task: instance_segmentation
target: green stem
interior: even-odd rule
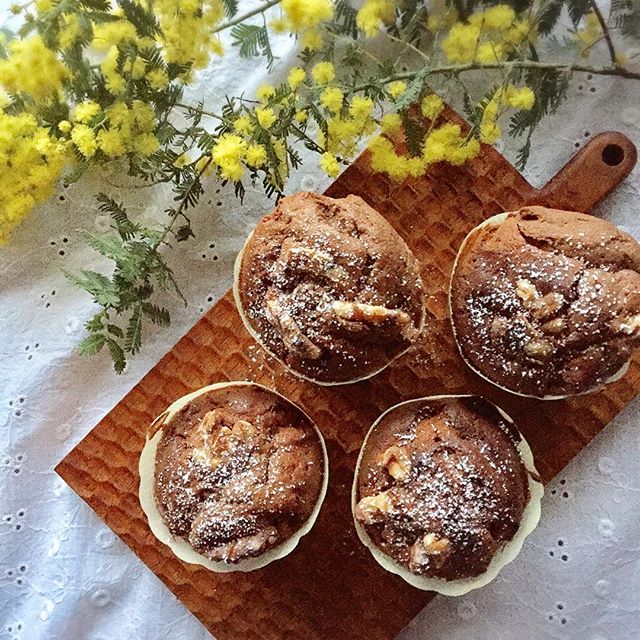
[[[609,30],[605,20],[595,0],[590,0],[589,2],[599,22],[608,48],[611,61],[614,65],[617,64],[616,59],[616,53]]]
[[[152,245],[152,251],[156,251],[164,242],[167,236],[171,231],[178,218],[182,215],[186,205],[188,194],[185,194],[177,208],[171,215],[160,236]],[[210,157],[207,162],[198,172],[194,180],[193,185],[197,181],[199,181],[212,162]]]
[[[196,112],[209,117],[222,121],[224,121],[223,117],[215,113],[207,111],[195,106],[189,105],[182,103],[176,102],[175,104],[176,106],[189,111]]]
[[[617,76],[640,81],[640,74],[621,67],[601,67],[570,63],[552,62],[543,62],[527,60],[519,60],[495,63],[472,63],[456,65],[444,65],[431,68],[425,76],[450,73],[455,74],[476,70],[519,69],[545,69],[570,72],[588,73],[596,75]],[[417,71],[407,71],[390,76],[380,81],[381,85],[396,80],[410,80],[416,75]],[[371,87],[371,82],[354,87],[352,94]]]
[[[226,22],[211,31],[211,35],[217,33],[232,27],[243,22],[248,19],[256,15],[263,13],[268,9],[280,3],[282,0],[269,0],[253,10]]]
[[[297,126],[292,124],[291,127],[296,133],[301,138],[307,141],[313,148],[317,153],[324,153],[325,149],[319,145],[311,138],[302,129]]]

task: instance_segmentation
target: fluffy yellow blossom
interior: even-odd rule
[[[575,32],[574,38],[579,44],[580,55],[585,58],[589,56],[593,47],[602,37],[602,30],[598,19],[596,13],[592,10],[583,17],[583,26]]]
[[[290,71],[288,75],[288,83],[291,89],[295,91],[306,79],[306,74],[305,70],[299,67],[293,67]]]
[[[486,105],[484,109],[480,125],[480,140],[485,143],[489,144],[493,144],[498,141],[501,135],[501,129],[497,123],[498,119],[507,108],[511,107],[522,110],[528,110],[532,108],[535,102],[535,94],[528,86],[517,88],[513,84],[509,84],[505,87],[499,87]]]
[[[466,136],[462,136],[461,127],[456,124],[447,123],[434,129],[427,135],[424,142],[422,155],[425,162],[430,164],[442,161],[446,161],[455,165],[461,164],[468,160],[477,156],[479,152],[480,148],[478,141],[474,139],[467,141]]]
[[[380,121],[380,125],[383,132],[387,133],[391,133],[400,129],[402,125],[402,121],[400,115],[396,113],[391,113],[383,116]]]
[[[265,129],[269,129],[275,122],[277,118],[275,113],[273,109],[269,108],[255,108],[255,114],[259,124]]]
[[[421,111],[423,116],[428,119],[433,120],[438,117],[444,108],[444,104],[441,98],[435,94],[429,94],[422,99],[421,104]]]
[[[237,118],[234,122],[234,130],[239,133],[244,135],[248,135],[253,131],[253,126],[250,117],[247,115],[242,115]]]
[[[501,30],[506,30],[512,25],[516,18],[516,14],[514,10],[511,6],[504,4],[498,4],[487,9],[481,14],[475,14],[479,20],[483,21],[485,26],[490,29]]]
[[[114,46],[118,45],[124,42],[137,40],[137,32],[135,27],[132,23],[125,19],[118,20],[105,22],[94,25],[92,43],[93,47],[99,51],[105,51],[109,50]]]
[[[118,69],[118,49],[116,46],[112,46],[107,55],[100,65],[101,70],[105,78],[107,90],[114,95],[119,95],[125,90],[125,81]]]
[[[254,144],[247,147],[245,162],[251,167],[258,168],[265,164],[267,158],[266,149],[264,145],[258,144]]]
[[[224,47],[221,40],[219,35],[217,33],[212,39],[209,46],[210,46],[212,52],[221,57],[224,53]]]
[[[486,42],[478,46],[475,58],[476,61],[485,64],[489,64],[497,62],[501,60],[505,57],[505,52],[503,47],[500,43]]]
[[[63,133],[67,133],[71,131],[72,125],[69,121],[65,120],[63,120],[58,123],[58,129]]]
[[[256,96],[260,102],[267,103],[269,99],[275,95],[275,89],[272,84],[264,83],[256,89]]]
[[[142,156],[147,157],[153,154],[159,147],[159,142],[154,134],[149,132],[145,132],[137,135],[133,138],[133,151]]]
[[[229,179],[235,181],[240,180],[244,172],[244,168],[242,162],[245,156],[247,149],[247,144],[241,137],[233,134],[225,133],[219,139],[212,149],[211,156],[215,164],[219,167],[221,176],[225,179]]]
[[[75,122],[86,123],[96,116],[101,110],[100,105],[94,101],[90,100],[87,100],[75,106],[72,110],[71,114],[72,118]]]
[[[308,49],[312,51],[317,51],[322,47],[323,43],[323,37],[321,29],[308,29],[301,34],[300,39],[300,44],[303,49]]]
[[[96,137],[99,149],[105,154],[110,157],[116,157],[124,155],[127,150],[122,134],[118,129],[109,128],[99,131]]]
[[[334,7],[331,0],[283,0],[280,4],[282,10],[283,10],[288,27],[292,31],[297,32],[301,32],[309,28],[314,27],[324,21],[329,20],[334,16]]]
[[[333,64],[329,62],[320,62],[313,67],[311,73],[314,80],[318,85],[324,85],[330,83],[335,77],[335,69]]]
[[[189,157],[187,153],[183,153],[177,157],[176,158],[173,163],[174,167],[181,168],[190,164]]]
[[[378,136],[369,144],[369,150],[371,153],[371,165],[374,170],[380,172],[385,173],[395,180],[402,180],[408,177],[417,177],[423,174],[425,167],[422,157],[409,157],[400,155],[396,152],[392,143],[385,136]]]
[[[208,175],[212,170],[212,165],[210,161],[210,156],[203,156],[197,160],[195,164],[195,169],[202,175]]]
[[[442,42],[442,49],[449,62],[460,63],[476,62],[488,64],[505,59],[510,52],[527,39],[533,37],[535,31],[527,18],[518,19],[514,10],[508,5],[500,4],[475,13],[470,16],[467,22],[457,22],[453,24],[448,33]]]
[[[159,142],[154,133],[156,122],[155,112],[151,106],[139,100],[134,100],[130,106],[122,101],[117,101],[105,110],[105,121],[96,135],[98,148],[110,157],[117,157],[128,153],[132,153],[144,156],[152,155],[159,147]]]
[[[508,50],[512,50],[516,46],[526,40],[534,41],[536,34],[534,26],[536,24],[528,18],[514,20],[511,27],[504,32],[504,43]]]
[[[355,117],[351,115],[345,116],[339,113],[327,119],[327,135],[325,140],[323,135],[320,144],[325,147],[328,152],[346,158],[354,157],[358,150],[358,142],[363,135],[367,135],[371,133],[375,130],[375,122],[371,116],[363,113],[358,113]]]
[[[50,135],[49,130],[38,125],[36,119],[30,114],[8,115],[0,109],[0,244],[6,242],[10,233],[36,205],[48,199],[53,193],[56,182],[62,171],[66,162],[65,147]]]
[[[394,100],[400,97],[405,91],[407,87],[406,83],[403,81],[396,81],[387,85],[387,90],[391,96]]]
[[[135,81],[141,78],[145,75],[146,65],[145,61],[141,58],[137,58],[131,63],[129,71],[132,77]]]
[[[499,126],[494,122],[486,122],[481,124],[480,129],[480,134],[479,136],[481,141],[486,144],[495,144],[500,138],[501,134],[501,130]]]
[[[71,131],[71,139],[80,153],[87,158],[93,156],[96,152],[98,148],[96,137],[92,128],[84,124],[76,124]]]
[[[512,107],[521,110],[530,110],[533,106],[535,102],[535,95],[532,89],[528,87],[517,88],[512,85],[509,85],[505,95],[506,102]]]
[[[134,100],[131,106],[131,113],[134,119],[135,123],[142,131],[147,132],[151,131],[154,127],[155,123],[155,113],[153,109],[150,105],[145,103],[140,100]]]
[[[390,24],[395,19],[395,3],[391,0],[365,0],[356,17],[356,25],[363,31],[367,37],[374,37],[385,24]]]
[[[107,119],[112,125],[122,127],[129,126],[132,119],[132,115],[127,104],[121,101],[116,101],[105,110]]]
[[[298,110],[295,115],[295,118],[298,123],[303,124],[307,121],[308,117],[307,111],[303,110]]]
[[[66,49],[72,46],[79,38],[83,31],[82,27],[78,18],[77,14],[73,13],[62,15],[62,24],[58,38],[58,43],[61,49]]]
[[[442,43],[442,49],[448,60],[455,63],[461,63],[470,62],[474,60],[481,31],[480,25],[472,24],[466,24],[458,22],[454,24],[445,38]]]
[[[269,22],[269,26],[274,33],[279,34],[284,33],[287,29],[289,25],[287,20],[283,17],[279,17],[274,19]]]
[[[153,69],[148,72],[145,77],[152,89],[161,90],[167,87],[169,83],[169,79],[167,74],[165,70],[161,68],[156,68],[158,69]]]
[[[163,54],[166,62],[184,65],[192,65],[196,70],[207,66],[211,53],[222,53],[222,46],[218,37],[212,37],[211,30],[224,18],[224,6],[221,0],[154,0],[153,5],[154,12],[158,19],[162,34],[159,38],[163,50]]]
[[[330,86],[324,89],[320,96],[320,103],[333,114],[338,113],[341,109],[343,104],[344,96],[343,92],[337,87]]]
[[[325,172],[331,177],[336,177],[340,172],[340,166],[338,162],[336,157],[330,153],[326,152],[321,155],[320,161],[320,165]]]
[[[19,39],[10,40],[8,47],[10,53],[6,59],[0,59],[0,83],[9,92],[15,94],[24,92],[37,101],[45,100],[58,92],[62,87],[62,83],[68,74],[66,69],[56,56],[55,52],[48,48],[38,34],[23,40]]]
[[[373,112],[373,102],[370,98],[362,96],[354,96],[349,107],[349,113],[351,117],[357,120],[364,120],[370,118]]]

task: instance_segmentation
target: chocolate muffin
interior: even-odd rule
[[[470,396],[437,396],[408,401],[392,407],[374,423],[363,445],[357,465],[352,497],[352,504],[356,529],[361,540],[385,569],[397,574],[416,587],[449,595],[460,595],[485,584],[494,578],[502,567],[517,556],[526,537],[536,527],[540,514],[540,501],[543,490],[534,466],[530,449],[508,416],[483,398]]]
[[[237,258],[234,291],[237,307],[248,330],[261,345],[297,375],[321,384],[339,384],[364,379],[375,374],[408,349],[422,329],[424,318],[424,293],[417,260],[402,239],[384,218],[357,196],[335,199],[311,193],[300,193],[282,199],[275,210],[260,221]]]
[[[301,537],[310,530],[317,516],[326,491],[328,471],[326,452],[322,436],[310,419],[297,407],[275,392],[248,382],[214,384],[179,399],[154,421],[140,459],[140,500],[153,533],[182,560],[203,565],[217,572],[257,569],[291,552]]]
[[[592,391],[624,374],[634,350],[640,343],[640,244],[607,221],[585,214],[531,206],[491,218],[471,232],[460,249],[451,280],[450,303],[453,328],[461,354],[470,367],[491,382],[513,393],[547,399],[559,398]]]

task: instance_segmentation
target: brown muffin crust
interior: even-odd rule
[[[172,534],[184,538],[198,552],[215,561],[234,563],[246,558],[260,555],[285,541],[298,530],[312,512],[320,494],[324,475],[324,465],[322,447],[314,427],[302,411],[276,394],[255,385],[240,385],[215,389],[192,400],[163,429],[156,455],[154,494],[161,516]]]
[[[515,536],[529,498],[528,473],[516,447],[520,439],[517,429],[503,418],[492,404],[479,397],[426,399],[401,405],[387,414],[368,436],[358,474],[355,516],[376,546],[414,574],[447,580],[455,580],[475,577],[485,572],[496,552]]]
[[[422,328],[424,312],[423,288],[416,259],[404,242],[384,218],[357,196],[334,199],[311,193],[301,193],[282,199],[275,210],[261,220],[246,245],[237,276],[236,293],[245,318],[263,345],[296,373],[320,382],[344,382],[372,375],[409,347]]]
[[[470,365],[494,383],[513,392],[537,397],[573,395],[589,391],[603,384],[625,365],[640,342],[640,245],[630,236],[606,221],[584,214],[531,206],[510,214],[499,226],[486,226],[473,233],[462,250],[451,283],[451,301],[452,321],[461,352]]]

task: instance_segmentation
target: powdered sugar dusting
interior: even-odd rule
[[[424,312],[423,290],[415,258],[398,235],[382,217],[357,197],[335,200],[313,194],[299,194],[282,200],[276,212],[259,223],[246,247],[237,278],[238,298],[251,327],[261,342],[294,371],[319,381],[335,382],[346,381],[372,374],[407,349],[422,327]],[[352,313],[344,312],[348,305],[355,305]]]
[[[258,387],[248,385],[212,391],[186,405],[164,429],[156,460],[156,497],[161,514],[170,531],[188,541],[192,547],[213,560],[234,563],[245,558],[259,555],[279,544],[295,533],[315,507],[323,479],[322,449],[314,428],[303,413],[278,396]]]
[[[512,215],[491,233],[485,229],[466,245],[452,282],[452,309],[457,338],[466,358],[484,375],[510,390],[537,396],[579,393],[601,384],[621,368],[640,342],[640,330],[625,331],[623,325],[635,326],[632,319],[640,312],[640,278],[634,258],[625,258],[625,251],[640,253],[636,243],[617,232],[613,226],[600,220],[593,228],[563,236],[572,215],[580,216],[580,224],[588,225],[588,216],[563,212],[540,213],[536,207],[535,215],[527,209]],[[621,249],[619,258],[609,248],[617,243],[630,249]]]

